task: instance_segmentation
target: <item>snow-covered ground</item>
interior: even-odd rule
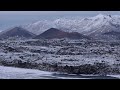
[[[31,69],[18,68],[12,67],[0,66],[0,79],[93,79],[94,76],[92,75],[83,75],[79,77],[75,75],[72,75],[72,78],[71,76],[66,74],[67,75],[62,74],[64,75],[60,74],[53,75],[56,73],[52,72],[43,71],[39,70]],[[120,75],[107,75],[112,78],[113,77],[120,79]],[[96,75],[95,77],[97,77]],[[90,78],[91,77],[93,78]]]
[[[108,76],[115,77],[120,79],[120,75],[106,75]]]
[[[80,78],[74,78],[66,77],[62,77],[52,76],[53,72],[42,71],[40,70],[30,69],[18,68],[12,67],[0,66],[0,79],[78,79]],[[86,78],[82,78],[80,79],[85,79]]]
[[[67,40],[65,39],[59,40],[53,39],[55,40],[29,40],[25,41],[17,40],[9,41],[11,40],[5,41],[0,40],[0,65],[11,66],[21,67],[26,68],[30,68],[34,69],[34,68],[42,70],[51,71],[57,71],[61,72],[74,73],[93,74],[93,72],[91,73],[86,67],[86,65],[90,67],[91,68],[95,69],[94,73],[100,74],[101,72],[117,74],[116,73],[120,74],[120,41],[111,42],[93,41],[89,40],[89,41],[80,40],[82,41]],[[62,75],[62,76],[58,74],[54,76],[52,73],[43,75],[41,75],[41,72],[36,74],[35,72],[31,74],[31,73],[24,72],[24,74],[22,70],[22,74],[18,69],[19,72],[14,74],[12,74],[13,77],[18,78],[62,78],[66,78],[66,75]],[[2,74],[2,76],[9,75],[5,73],[5,75]],[[73,69],[74,70],[70,70],[69,67]],[[8,71],[12,72],[9,70],[4,70],[4,71]],[[64,67],[67,67],[65,71]],[[85,72],[79,72],[80,71],[78,70],[83,71]],[[81,78],[79,75],[77,78]],[[104,68],[101,68],[101,64],[102,66]],[[19,76],[19,75],[23,75],[24,76]],[[82,70],[80,68],[81,66]],[[11,76],[11,72],[10,75],[10,77]],[[14,76],[15,74],[16,76],[16,77]],[[72,78],[74,77],[73,75]]]
[[[38,70],[30,69],[19,68],[11,67],[0,66],[0,79],[35,79],[39,78],[39,79],[44,77],[41,76],[50,76],[53,74],[51,72],[47,72]]]

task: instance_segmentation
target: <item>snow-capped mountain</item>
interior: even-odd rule
[[[85,18],[81,19],[73,20],[64,20],[66,19],[62,20],[64,19],[55,20],[56,24],[55,22],[56,27],[62,29],[62,30],[66,30],[68,31],[69,29],[70,33],[72,31],[81,33],[87,35],[95,34],[96,35],[102,33],[108,32],[113,30],[115,31],[119,31],[120,27],[120,16],[118,16],[112,15],[114,16],[108,15],[104,15],[100,14],[94,17]]]
[[[108,32],[111,31],[115,31],[119,32],[120,30],[119,31],[120,27],[120,16],[116,15],[106,15],[100,14],[98,15],[93,17],[81,18],[73,18],[75,19],[71,18],[73,19],[67,18],[62,18],[56,19],[52,21],[47,20],[41,21],[40,21],[27,25],[22,26],[26,29],[27,29],[31,32],[38,35],[42,33],[48,29],[51,28],[56,28],[60,29],[64,31],[71,32],[77,32],[87,35],[94,35],[94,34],[96,35],[102,33]]]
[[[68,17],[70,18],[65,17],[64,18],[60,18],[52,20],[42,20],[29,24],[21,26],[22,27],[37,35],[41,34],[42,33],[51,28],[56,28],[60,29],[64,31],[72,32],[72,29],[71,24],[73,26],[72,24],[74,23],[74,27],[78,26],[76,24],[80,19],[81,21],[81,17],[70,17],[72,18]],[[74,30],[73,30],[74,33],[76,31]]]
[[[38,35],[41,33],[42,33],[46,30],[52,27],[53,26],[51,21],[47,20],[43,20],[30,24],[21,26],[21,27],[26,29],[35,34]]]

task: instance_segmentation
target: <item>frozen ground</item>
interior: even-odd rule
[[[104,41],[80,40],[75,40],[63,39],[43,40],[34,40],[30,39],[32,40],[8,40],[0,41],[0,65],[9,66],[11,66],[25,68],[37,69],[47,71],[52,71],[65,72],[75,74],[98,74],[102,75],[111,74],[120,74],[120,41],[112,41],[110,42]],[[44,75],[44,78],[49,77]],[[30,75],[32,74],[28,74],[26,75]]]
[[[0,79],[73,79],[69,77],[58,77],[53,75],[52,76],[53,72],[42,71],[33,69],[29,69],[19,68],[12,67],[0,66]],[[73,78],[76,79],[80,79],[78,78]]]
[[[0,79],[102,79],[106,78],[107,79],[119,79],[120,77],[120,75],[109,75],[106,77],[102,77],[95,75],[96,76],[90,75],[78,75],[70,74],[72,75],[68,74],[70,75],[66,74],[62,74],[50,72],[43,71],[32,69],[17,68],[13,67],[0,66]]]
[[[3,79],[30,79],[43,78],[42,76],[46,76],[47,75],[49,76],[53,73],[41,71],[40,70],[28,69],[18,68],[10,67],[0,66],[0,78]]]

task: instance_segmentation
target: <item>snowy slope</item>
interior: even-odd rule
[[[0,79],[31,79],[40,78],[44,78],[41,76],[46,76],[46,75],[50,76],[52,73],[51,72],[39,71],[41,70],[28,69],[18,68],[10,67],[0,66]]]
[[[0,79],[92,79],[96,78],[100,79],[101,77],[100,76],[92,75],[84,75],[80,76],[69,74],[58,74],[60,73],[53,75],[55,73],[51,72],[41,71],[40,70],[30,69],[18,68],[12,67],[0,66]],[[109,76],[105,78],[109,78],[108,77],[112,79],[112,77],[116,77],[113,79],[119,79],[120,77],[120,75],[106,75]]]
[[[29,69],[19,68],[12,67],[0,66],[0,79],[91,79],[89,78],[79,78],[75,77],[71,78],[73,77],[69,77],[67,76],[68,77],[62,76],[57,76],[53,75],[52,76],[53,72],[42,71],[33,69]]]
[[[76,23],[79,21],[77,20],[81,20],[81,17],[73,17],[69,18],[65,17],[64,18],[60,18],[52,20],[53,21],[49,20],[41,20],[34,23],[33,23],[26,25],[20,27],[22,27],[37,35],[38,35],[51,28],[56,28],[61,29],[66,31],[66,30],[71,32],[72,29],[69,30],[70,27],[71,29],[71,24],[73,26],[72,24],[75,23],[74,26],[75,28],[77,26]]]
[[[120,27],[120,16],[116,15],[107,15],[99,14],[99,15],[92,17],[80,18],[82,17],[77,18],[79,17],[75,18],[61,18],[53,20],[54,21],[47,20],[41,21],[43,20],[27,25],[22,26],[31,32],[38,35],[39,34],[40,34],[50,28],[56,28],[60,29],[64,31],[71,32],[77,32],[87,35],[95,34],[96,35],[98,34],[107,32],[111,31],[115,30],[113,31],[118,31],[119,33],[120,29],[119,31]]]
[[[108,15],[104,15],[100,14],[94,17],[85,18],[81,19],[76,19],[72,20],[62,19],[56,20],[54,21],[57,28],[59,28],[63,30],[69,30],[70,32],[72,31],[77,32],[88,35],[93,34],[93,33],[98,34],[108,32],[112,30],[119,31],[120,27],[120,16],[112,15],[114,16]]]
[[[46,30],[50,28],[51,28],[52,24],[52,22],[48,20],[43,20],[30,24],[22,26],[22,27],[35,34],[38,35],[41,33],[42,33]]]

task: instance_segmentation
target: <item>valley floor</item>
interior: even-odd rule
[[[66,74],[61,74],[53,72],[41,71],[42,70],[30,69],[18,68],[12,67],[0,66],[0,79],[120,79],[120,75],[112,75],[104,76],[100,76],[94,75],[96,76],[92,75],[84,75],[86,74],[82,75],[80,75],[68,74],[70,75]]]

